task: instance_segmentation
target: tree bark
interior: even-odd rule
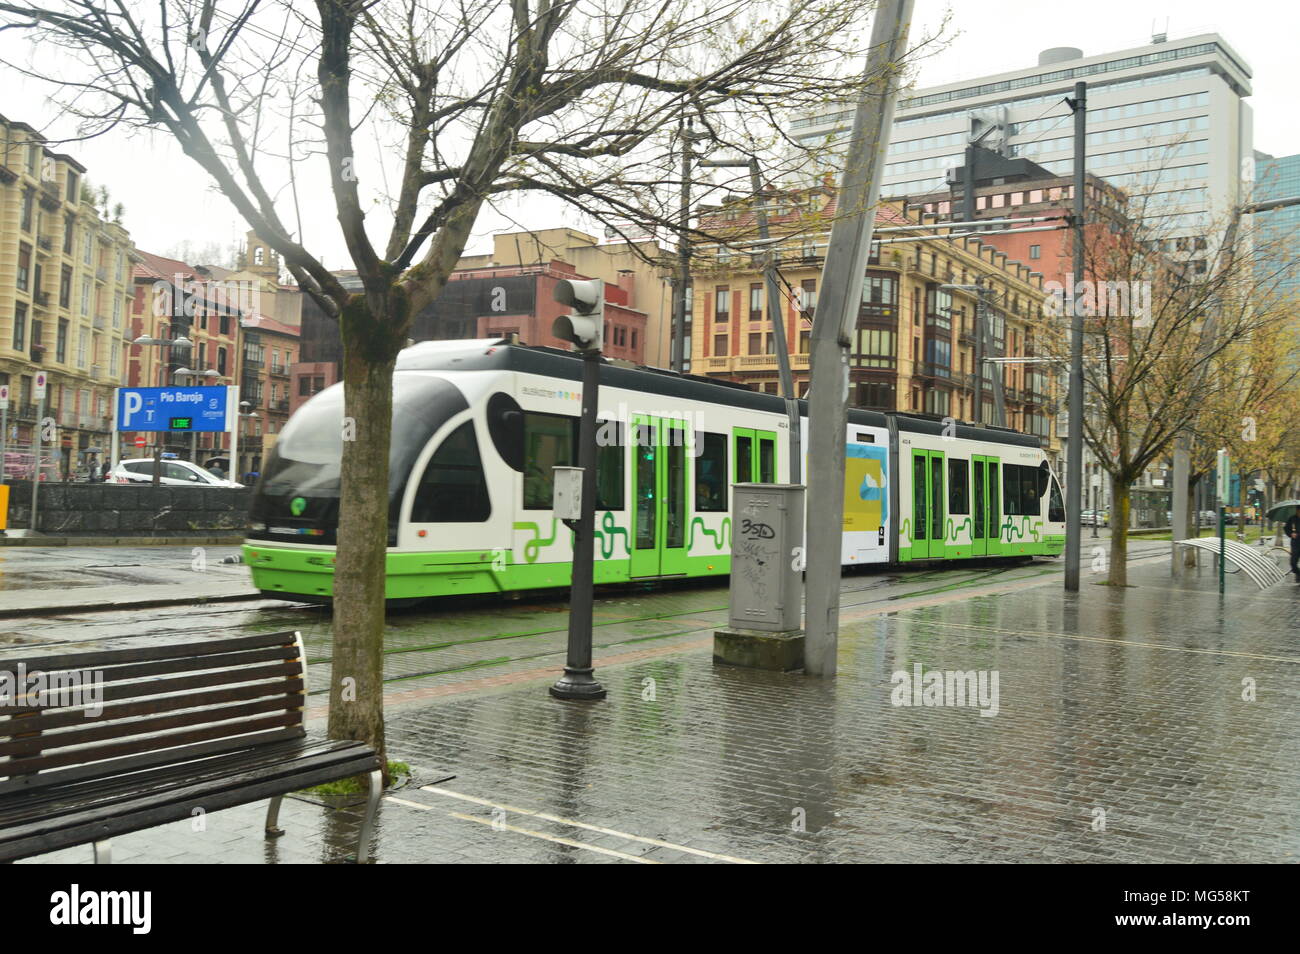
[[[339,546],[334,575],[334,640],[328,727],[329,738],[363,741],[380,752],[388,784],[383,715],[383,638],[385,626],[385,591],[389,517],[388,487],[394,365],[409,323],[404,314],[373,314],[365,297],[355,297],[344,306],[341,317],[345,403],[343,426],[342,485],[350,491],[340,501],[338,537],[349,545]],[[394,288],[390,309],[400,312],[404,296]]]
[[[1127,544],[1130,515],[1130,481],[1112,478],[1111,532],[1108,583],[1115,586],[1127,586]]]

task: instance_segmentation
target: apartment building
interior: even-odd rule
[[[1253,154],[1250,70],[1242,58],[1216,33],[1173,40],[1160,33],[1143,47],[1085,56],[1080,48],[1060,47],[1043,51],[1033,67],[913,91],[899,100],[882,182],[882,196],[924,196],[950,187],[951,170],[963,164],[965,149],[973,141],[1008,158],[1030,158],[1056,176],[1072,175],[1073,119],[1064,101],[1078,81],[1088,82],[1086,168],[1141,202],[1150,226],[1200,272],[1212,258],[1215,241],[1198,250],[1177,242],[1221,230],[1227,212],[1243,199],[1243,165]],[[828,147],[829,159],[843,153],[852,123],[853,109],[841,104],[792,120],[790,133],[805,147]]]
[[[45,456],[60,475],[75,473],[106,456],[111,435],[112,392],[126,374],[126,337],[133,290],[131,272],[135,258],[128,233],[86,182],[86,168],[71,156],[54,152],[36,128],[0,116],[0,382],[10,385],[9,449],[19,455],[32,444],[38,416],[33,377],[40,370],[49,375],[45,414],[55,425],[54,451]],[[31,470],[31,461],[15,457],[7,471],[12,475]]]
[[[130,387],[217,386],[238,384],[239,368],[240,319],[245,295],[235,283],[214,280],[188,263],[136,249],[137,263],[133,271],[134,296],[132,305],[127,383]],[[228,449],[230,435],[222,433],[175,434],[162,432],[146,434],[141,454],[149,454],[158,442],[164,451],[201,462]],[[168,343],[180,339],[190,342],[188,347]],[[135,343],[143,337],[151,342]]]
[[[975,295],[941,286],[982,284],[990,290],[985,325],[987,357],[1033,357],[1042,352],[1044,335],[1053,333],[1043,315],[1043,276],[976,238],[934,238],[935,227],[920,228],[920,216],[900,203],[886,203],[877,211],[877,239],[870,252],[850,361],[850,402],[859,407],[975,419]],[[692,357],[694,374],[729,379],[771,393],[779,393],[776,346],[760,264],[745,243],[755,235],[753,205],[748,199],[705,212],[700,226],[727,241],[693,250],[696,323]],[[833,187],[818,187],[768,194],[769,228],[779,240],[776,251],[784,328],[796,386],[801,396],[808,387],[810,338],[836,197]],[[1038,435],[1051,454],[1060,450],[1054,424],[1056,401],[1053,382],[1039,364],[985,364],[982,388],[984,422],[996,422],[994,378],[1002,380],[1006,426]]]
[[[241,317],[240,368],[240,426],[238,475],[259,471],[290,415],[292,398],[291,368],[298,363],[300,329],[260,314]]]

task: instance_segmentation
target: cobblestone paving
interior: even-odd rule
[[[1237,578],[1221,601],[1209,570],[1176,584],[1162,562],[1131,567],[1129,590],[1087,585],[1067,599],[1053,573],[1047,585],[982,596],[963,589],[931,593],[932,605],[846,607],[837,681],[715,667],[701,633],[622,646],[654,654],[597,671],[611,692],[603,704],[557,702],[546,694],[558,657],[526,658],[520,644],[550,647],[551,633],[468,643],[475,648],[500,642],[516,660],[489,689],[417,679],[392,684],[418,697],[390,710],[390,754],[415,766],[416,783],[387,797],[380,811],[375,857],[382,862],[714,863],[731,861],[1064,862],[1291,862],[1300,850],[1295,808],[1300,795],[1300,734],[1294,716],[1300,695],[1300,650],[1295,646],[1300,588],[1288,583],[1261,593]],[[184,822],[117,840],[116,861],[320,862],[345,859],[354,848],[356,813],[288,799],[280,817],[287,836],[267,844],[260,836],[262,805],[215,813],[200,833]],[[982,717],[979,706],[894,706],[895,671],[911,676],[917,663],[924,669],[997,672],[998,714]],[[674,609],[706,624],[718,592],[695,588],[601,604],[601,618],[627,634],[655,635],[644,600],[664,618]],[[515,631],[536,621],[500,608],[456,610],[441,622],[460,639]],[[426,618],[395,620],[392,645],[424,646]],[[884,592],[885,579],[848,579],[845,604]],[[959,580],[940,574],[905,584],[912,595]],[[43,856],[39,862],[89,861],[87,847]],[[1254,680],[1255,701],[1243,700],[1243,680]],[[455,778],[423,790],[421,784],[451,773]]]

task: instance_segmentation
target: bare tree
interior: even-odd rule
[[[1085,313],[1084,399],[1092,407],[1084,413],[1084,438],[1112,482],[1111,532],[1107,583],[1127,586],[1127,546],[1132,486],[1152,464],[1167,456],[1178,433],[1210,421],[1206,410],[1243,397],[1241,388],[1247,379],[1257,401],[1268,401],[1275,392],[1278,379],[1271,373],[1238,373],[1237,364],[1258,336],[1269,335],[1285,318],[1283,311],[1265,306],[1265,285],[1255,267],[1258,259],[1226,221],[1196,237],[1170,237],[1160,213],[1140,197],[1112,210],[1107,227],[1091,232],[1084,251],[1087,284],[1080,288],[1079,302]],[[1064,341],[1057,337],[1058,360],[1064,360]]]
[[[612,226],[671,224],[670,133],[690,118],[722,147],[746,156],[775,143],[789,112],[855,97],[869,24],[870,0],[719,0],[709,5],[689,0],[317,0],[313,8],[261,0],[162,0],[156,5],[119,0],[0,1],[0,24],[71,51],[81,71],[51,78],[87,133],[123,124],[164,130],[205,171],[249,225],[278,252],[291,275],[341,328],[346,417],[355,422],[355,438],[343,447],[338,557],[334,575],[335,637],[328,732],[383,748],[382,660],[393,368],[415,315],[440,295],[484,205],[505,194],[529,191],[550,194]],[[351,294],[307,247],[300,224],[292,228],[283,194],[301,197],[303,164],[324,154],[338,226],[364,291]],[[383,161],[365,162],[373,139],[378,153],[401,157],[393,182]],[[383,213],[388,237],[376,241],[367,214]]]

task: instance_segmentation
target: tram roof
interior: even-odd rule
[[[420,342],[402,351],[397,360],[395,371],[426,370],[464,371],[481,370],[511,371],[543,375],[573,381],[581,380],[582,360],[576,353],[546,347],[516,344],[508,339],[487,338]],[[776,413],[785,413],[785,402],[780,396],[754,391],[746,385],[651,367],[630,367],[607,362],[600,367],[600,384],[630,390]],[[902,413],[849,408],[849,423],[886,428],[893,417],[900,431],[939,435],[944,434],[945,421]],[[1011,445],[1041,447],[1038,437],[1009,429],[957,423],[953,436],[964,439]],[[802,416],[809,414],[807,400],[798,401]]]

